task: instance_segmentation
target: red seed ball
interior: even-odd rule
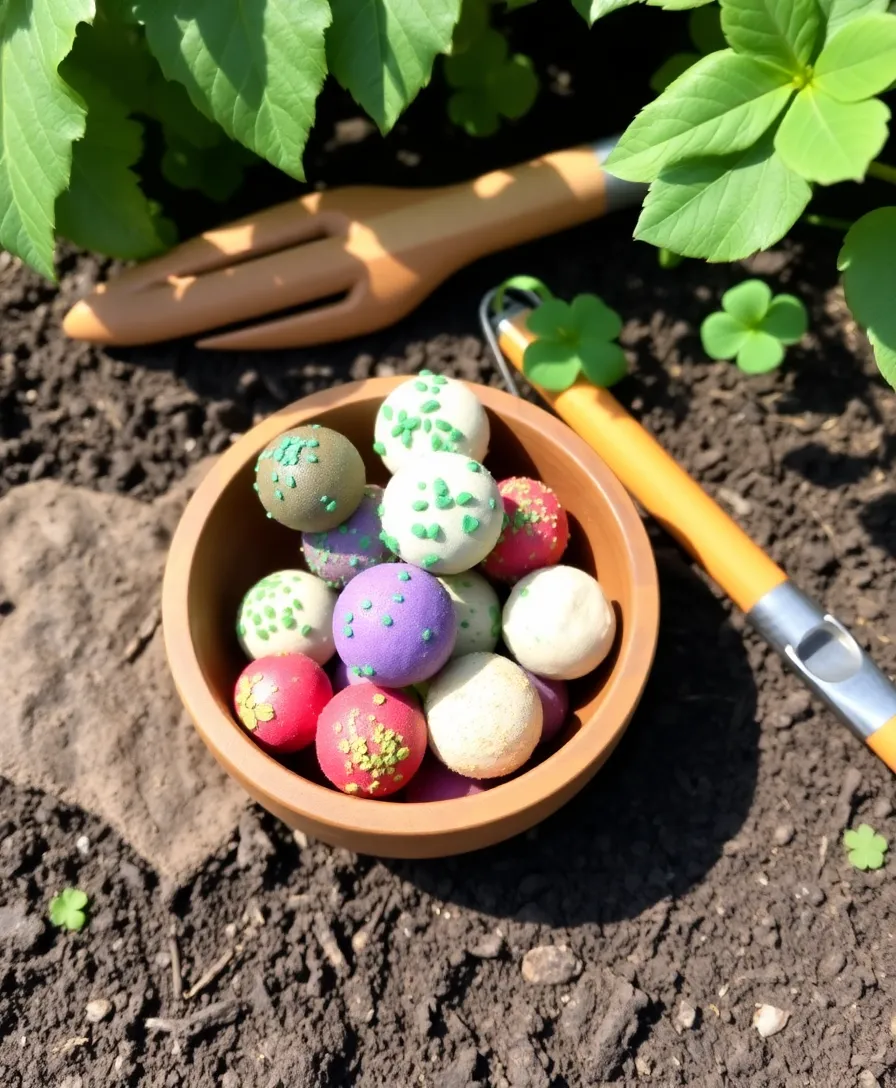
[[[326,777],[340,790],[351,795],[375,798],[387,797],[402,788],[418,770],[425,754],[427,741],[426,721],[417,700],[401,691],[383,688],[373,683],[364,683],[344,688],[334,696],[321,713],[317,724],[316,747],[319,764]]]
[[[260,747],[273,754],[293,753],[309,746],[314,740],[318,717],[332,697],[332,688],[328,677],[320,665],[304,654],[282,654],[257,658],[243,669],[235,686],[234,705],[238,720]]]
[[[554,491],[539,480],[522,477],[513,477],[500,482],[498,486],[504,506],[504,524],[496,546],[482,563],[483,570],[491,577],[506,582],[516,582],[528,572],[559,563],[569,539],[568,518]]]

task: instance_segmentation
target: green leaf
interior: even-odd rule
[[[464,52],[489,27],[489,8],[487,0],[463,0],[460,17],[453,31],[450,50],[450,54],[458,54]]]
[[[819,6],[826,21],[826,34],[825,41],[827,42],[846,25],[853,20],[867,14],[886,12],[889,5],[889,0],[818,0]]]
[[[707,5],[695,8],[691,13],[688,20],[688,29],[690,37],[695,46],[701,54],[708,54],[726,48],[727,44],[721,25],[721,12],[717,3],[710,3]]]
[[[647,5],[674,11],[702,7],[715,1],[713,0],[646,0]]]
[[[136,25],[139,21],[135,9],[137,0],[97,0],[97,16],[102,16],[120,23]]]
[[[768,311],[772,296],[771,288],[764,282],[757,279],[752,279],[743,282],[725,292],[721,300],[723,309],[742,325],[748,327],[756,327]]]
[[[50,901],[48,913],[52,924],[59,928],[65,928],[71,931],[77,931],[84,927],[86,916],[84,910],[88,902],[88,897],[83,891],[73,888],[66,888],[55,896]]]
[[[848,232],[838,258],[838,268],[842,271],[846,300],[857,321],[867,330],[884,377],[895,387],[893,363],[896,358],[896,262],[892,259],[896,249],[896,206],[877,209],[860,218]]]
[[[461,0],[330,0],[332,23],[326,35],[326,48],[330,71],[377,124],[383,134],[390,130],[401,113],[429,81],[436,55],[450,50],[454,28],[460,17]],[[296,19],[304,19],[303,11],[296,11]]]
[[[638,2],[638,0],[572,0],[573,5],[590,27],[600,18],[612,12]]]
[[[649,79],[649,87],[658,94],[662,92],[700,59],[700,55],[696,53],[678,53],[668,57]]]
[[[884,856],[888,849],[887,840],[881,835],[876,833],[870,825],[863,823],[855,830],[845,830],[843,837],[843,842],[848,851],[848,860],[858,870],[880,869],[884,863]]]
[[[657,252],[657,258],[659,266],[665,270],[673,270],[681,264],[684,258],[680,255],[666,248],[659,248]]]
[[[703,58],[684,73],[657,99],[645,107],[627,129],[605,163],[608,172],[628,181],[645,182],[654,181],[665,167],[690,157],[726,154],[748,148],[767,130],[785,107],[793,92],[792,83],[781,69],[762,61],[725,50]]]
[[[635,237],[690,257],[698,257],[713,261],[729,261],[741,259],[772,245],[784,236],[805,208],[811,196],[810,185],[789,169],[773,149],[771,139],[766,137],[739,155],[698,159],[670,168],[651,186],[635,231]]]
[[[492,101],[501,115],[512,120],[518,119],[528,113],[537,98],[539,87],[539,82],[528,57],[519,54],[511,57],[508,63],[501,69],[500,76],[495,82],[491,96]]]
[[[452,123],[466,131],[469,135],[477,137],[487,137],[498,131],[500,122],[498,112],[487,97],[478,90],[459,90],[450,96],[447,105],[448,116]]]
[[[828,185],[847,180],[861,181],[869,164],[885,145],[890,111],[884,103],[876,99],[860,102],[842,103],[809,85],[799,93],[782,121],[775,138],[775,147],[786,165],[806,180]]]
[[[199,191],[213,200],[223,203],[235,194],[243,183],[247,164],[239,152],[244,152],[242,146],[228,141],[207,150],[175,139],[170,142],[161,159],[161,171],[166,180],[178,188]]]
[[[748,374],[758,374],[765,373],[780,366],[785,354],[784,347],[779,340],[767,333],[759,330],[748,330],[743,344],[737,354],[736,362],[739,369]]]
[[[593,384],[602,388],[609,388],[624,378],[628,372],[627,360],[624,352],[619,344],[599,339],[584,339],[580,345],[578,353],[581,361],[581,368],[587,379]]]
[[[532,292],[543,302],[554,297],[549,287],[538,278],[526,275],[518,275],[507,278],[498,288],[492,303],[493,312],[500,312],[503,308],[506,291],[510,289]]]
[[[489,29],[473,42],[465,52],[445,58],[443,68],[446,80],[450,86],[459,89],[484,86],[491,72],[497,69],[506,61],[509,52],[506,38],[496,30]]]
[[[806,309],[801,300],[790,294],[776,295],[758,326],[761,330],[773,336],[785,345],[797,343],[805,334],[808,328],[808,317]]]
[[[803,73],[813,57],[821,36],[822,22],[817,0],[721,0],[722,28],[728,42],[737,52],[763,58],[778,65],[791,74]]]
[[[823,50],[814,67],[813,85],[834,98],[844,102],[856,102],[884,92],[896,79],[896,15],[881,14],[866,16],[849,23]]]
[[[745,342],[749,334],[749,330],[727,312],[716,312],[705,318],[701,325],[700,332],[702,345],[707,355],[714,360],[729,360],[734,358]]]
[[[563,300],[551,297],[547,299],[529,314],[526,323],[527,329],[539,337],[557,337],[559,330],[572,330],[575,325],[571,306]]]
[[[82,248],[122,259],[140,259],[156,254],[165,248],[157,229],[156,218],[132,168],[139,161],[142,151],[142,125],[128,117],[127,107],[93,78],[64,62],[60,71],[82,96],[88,108],[85,136],[74,145],[70,184],[56,201],[56,224],[59,232]],[[76,54],[82,35],[80,31],[72,57]]]
[[[108,6],[101,5],[91,27],[81,26],[72,52],[66,60],[67,81],[72,81],[74,69],[94,80],[102,83],[131,112],[149,112],[150,86],[154,76],[161,80],[157,64],[150,54],[141,27],[108,17]]]
[[[331,20],[328,0],[268,0],[264,3],[225,0],[137,0],[137,14],[144,20],[149,43],[167,78],[183,83],[198,109],[216,120],[227,134],[293,176],[303,180],[302,155],[314,117],[315,101],[326,74],[324,33]]]
[[[72,48],[78,23],[94,17],[94,0],[6,0],[0,37],[0,245],[49,278],[53,278],[54,210],[56,199],[69,183],[73,142],[83,137],[85,127],[85,109],[77,95],[61,78],[57,68]]]
[[[575,328],[579,331],[582,338],[592,338],[600,340],[612,340],[619,336],[622,329],[622,321],[620,315],[608,306],[598,297],[592,294],[580,294],[573,299],[570,309]]]
[[[581,369],[581,363],[575,347],[568,345],[561,345],[555,341],[535,340],[526,347],[523,360],[523,372],[533,383],[553,392],[563,391],[574,383]]]

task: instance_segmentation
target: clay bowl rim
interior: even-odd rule
[[[408,376],[355,381],[315,393],[279,410],[249,430],[210,468],[186,507],[174,535],[165,568],[162,599],[162,623],[169,668],[182,703],[199,734],[225,770],[255,796],[291,814],[369,841],[376,836],[394,839],[428,837],[467,832],[519,818],[522,813],[538,807],[557,793],[577,792],[610,753],[625,730],[643,692],[653,662],[659,627],[659,587],[652,547],[634,503],[614,474],[591,448],[563,422],[540,407],[497,389],[470,383],[489,410],[500,416],[521,418],[538,430],[593,481],[624,543],[631,598],[617,659],[606,683],[604,699],[597,714],[582,722],[578,732],[546,759],[521,776],[474,796],[426,803],[365,802],[317,784],[289,770],[255,744],[218,699],[204,673],[192,640],[189,594],[197,546],[214,506],[237,474],[281,432],[346,403],[381,400]]]

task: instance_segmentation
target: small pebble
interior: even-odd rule
[[[880,1082],[871,1071],[866,1069],[861,1071],[858,1076],[858,1088],[881,1088]]]
[[[481,959],[493,959],[499,957],[504,947],[504,942],[503,937],[498,933],[494,932],[488,934],[481,938],[477,944],[470,949],[470,954],[475,957]]]
[[[112,1003],[106,999],[99,998],[88,1002],[85,1009],[87,1021],[91,1023],[98,1023],[107,1018],[112,1013]]]
[[[85,835],[81,835],[76,841],[76,848],[82,856],[87,856],[90,849],[90,839]]]
[[[872,813],[875,818],[880,819],[884,819],[890,816],[894,810],[891,802],[888,798],[882,797],[875,800],[872,807]]]
[[[789,844],[794,838],[795,830],[792,824],[788,823],[783,823],[776,827],[773,834],[773,840],[776,845],[781,846]]]
[[[772,1005],[762,1004],[757,1006],[753,1019],[753,1025],[762,1038],[766,1038],[777,1034],[786,1026],[790,1013]]]
[[[570,982],[581,972],[582,964],[572,951],[562,944],[558,946],[542,946],[534,948],[525,954],[522,963],[522,974],[525,981],[535,984],[556,985]]]
[[[679,1004],[678,1008],[673,1019],[673,1026],[678,1034],[682,1034],[682,1032],[693,1028],[696,1020],[696,1008],[686,1000],[682,999]]]
[[[839,949],[833,949],[820,960],[818,967],[818,974],[820,978],[829,981],[833,979],[841,973],[846,966],[847,960],[845,954]]]

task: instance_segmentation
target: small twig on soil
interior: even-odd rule
[[[848,826],[852,815],[855,795],[861,784],[861,773],[856,767],[849,767],[845,772],[839,795],[833,809],[832,816],[832,823],[834,830],[839,831]]]
[[[172,975],[172,999],[174,1003],[179,1003],[182,997],[182,970],[179,949],[173,928],[169,937],[169,953]]]
[[[817,874],[820,876],[824,868],[828,850],[829,841],[827,835],[823,835],[821,838],[819,852],[819,859],[817,869]]]
[[[185,993],[185,999],[190,1000],[217,979],[234,957],[234,949],[232,948],[226,951],[204,972],[193,986]]]
[[[354,933],[351,939],[352,950],[357,954],[361,953],[367,946],[375,930],[388,907],[390,912],[394,907],[394,895],[389,895],[379,903],[364,926]]]
[[[138,658],[148,644],[159,625],[161,620],[160,608],[155,607],[141,624],[135,636],[128,642],[123,653],[124,662],[133,663]]]
[[[177,1018],[149,1018],[145,1020],[146,1030],[170,1034],[190,1036],[211,1027],[218,1027],[235,1022],[241,1008],[240,1003],[234,1000],[226,1000],[211,1004],[189,1016]]]
[[[322,914],[318,913],[315,917],[315,935],[327,960],[339,975],[346,976],[351,973],[351,969],[340,947],[330,926]]]

